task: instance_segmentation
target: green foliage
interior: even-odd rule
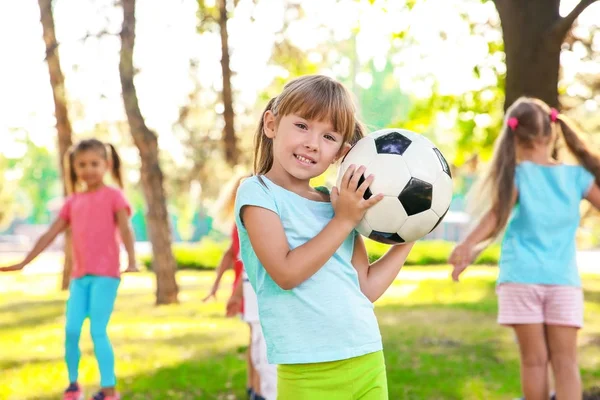
[[[422,76],[423,81],[431,81],[431,95],[424,98],[413,98],[410,110],[406,115],[399,114],[392,125],[424,134],[434,141],[453,165],[460,166],[474,155],[485,161],[491,156],[494,142],[500,130],[504,113],[503,108],[505,80],[504,47],[501,35],[492,34],[500,30],[500,26],[495,26],[489,23],[473,23],[467,13],[461,12],[465,26],[473,36],[485,38],[489,54],[473,66],[471,71],[474,81],[461,93],[447,94],[440,91],[440,83],[435,76]],[[409,35],[401,38],[407,42],[420,39]],[[407,49],[403,47],[398,50],[399,53]],[[440,37],[444,36],[445,32],[440,32]]]
[[[398,82],[393,74],[394,66],[390,63],[386,63],[385,68],[379,72],[376,68],[372,60],[366,68],[373,78],[372,85],[367,89],[360,88],[358,91],[359,103],[364,106],[361,109],[361,117],[369,130],[382,129],[407,116],[407,112],[410,108],[410,101],[409,96],[405,94],[400,90]]]
[[[179,269],[211,270],[217,267],[224,252],[229,246],[229,241],[217,241],[211,238],[204,238],[197,244],[177,244],[172,247]],[[443,241],[421,241],[416,243],[407,260],[405,265],[442,265],[447,264],[447,260],[453,248],[454,243]],[[480,264],[492,265],[497,264],[500,253],[498,245],[493,245],[482,253],[474,264]],[[369,240],[365,240],[370,261],[373,262],[380,258],[390,246]],[[151,269],[151,259],[150,255],[143,255],[140,260],[147,268]]]
[[[503,115],[503,110],[502,106],[504,97],[503,84],[496,86],[491,86],[479,91],[470,91],[459,96],[442,95],[436,89],[428,99],[415,101],[407,117],[396,121],[393,125],[425,134],[438,144],[446,156],[456,165],[461,165],[473,155],[477,154],[484,159],[488,159],[493,149],[494,142],[500,131]],[[437,120],[442,113],[454,120],[454,127],[450,129],[440,128]],[[487,119],[487,123],[476,123]],[[445,137],[452,134],[452,138]]]
[[[405,265],[416,265],[420,266],[431,265],[442,265],[446,264],[449,256],[456,243],[438,240],[430,240],[428,241],[418,241],[410,253],[406,261]],[[474,263],[480,265],[493,265],[498,263],[500,252],[499,245],[492,245],[483,252]],[[380,258],[388,250],[389,246],[369,240],[366,240],[365,242],[370,261],[373,262]]]
[[[44,147],[38,146],[30,140],[26,139],[27,150],[24,156],[20,159],[11,161],[11,167],[22,171],[22,177],[18,182],[19,190],[25,193],[30,202],[29,222],[33,223],[46,223],[50,222],[50,213],[48,209],[48,201],[54,198],[62,195],[62,189],[58,167],[59,163],[57,157]]]
[[[21,140],[26,147],[26,151],[22,158],[0,158],[0,165],[0,219],[0,223],[8,224],[17,216],[28,216],[28,223],[41,224],[50,222],[50,211],[48,207],[48,202],[53,199],[62,195],[62,189],[58,167],[58,160],[47,148],[38,146],[28,138]],[[16,179],[9,182],[5,176],[5,172],[10,172]]]
[[[224,252],[226,251],[229,245],[229,241],[219,241],[206,237],[197,244],[179,243],[172,246],[174,255],[179,269],[187,269],[206,270],[215,269],[218,265]],[[139,260],[149,269],[152,269],[152,260],[151,255],[142,255]]]

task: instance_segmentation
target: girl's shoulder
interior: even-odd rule
[[[104,190],[111,195],[118,196],[124,196],[124,191],[122,188],[113,186],[106,185],[103,189]]]
[[[269,180],[262,176],[253,175],[253,176],[246,178],[239,186],[237,190],[237,195],[247,193],[252,193],[257,191],[262,192],[271,190],[271,185]]]
[[[562,178],[565,177],[575,176],[579,174],[583,168],[582,166],[574,164],[559,163],[549,164],[540,164],[529,161],[521,161],[516,168],[517,175],[525,174],[527,175],[531,174],[538,175],[540,174],[549,177],[553,176]]]
[[[559,162],[547,164],[541,164],[537,163],[527,160],[522,160],[517,165],[517,169],[521,169],[536,168],[548,170],[576,170],[582,168],[580,165],[575,164],[571,164]]]
[[[548,186],[559,187],[574,193],[585,193],[595,178],[585,167],[577,164],[572,164],[560,163],[548,165],[538,164],[528,161],[523,161],[517,165],[516,174],[516,182],[520,189],[524,186],[537,188],[539,186]]]

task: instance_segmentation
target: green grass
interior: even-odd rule
[[[448,267],[412,267],[402,270],[400,277],[377,304],[376,309],[383,335],[391,399],[509,399],[520,394],[517,353],[511,331],[496,325],[495,268],[473,267],[460,285],[448,280]],[[223,285],[218,302],[202,304],[201,299],[211,284],[213,273],[186,271],[177,275],[181,289],[179,306],[154,307],[154,280],[150,273],[125,275],[109,331],[115,349],[120,389],[125,399],[243,399],[245,380],[244,352],[249,333],[242,321],[223,318],[224,302],[230,290],[230,275]],[[63,333],[65,293],[56,292],[58,275],[12,274],[0,275],[0,400],[57,399],[67,380],[63,357]],[[584,387],[599,386],[600,377],[600,276],[586,276],[586,325],[580,336],[580,353]],[[86,321],[81,343],[83,356],[80,367],[80,380],[90,393],[97,388],[98,375]]]

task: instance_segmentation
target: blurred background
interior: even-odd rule
[[[495,326],[494,282],[498,250],[495,244],[482,255],[462,290],[448,282],[446,260],[454,242],[462,238],[470,222],[464,197],[489,160],[507,106],[523,93],[539,97],[575,119],[596,149],[600,142],[600,4],[593,1],[519,0],[121,0],[26,0],[0,2],[0,265],[19,260],[56,216],[65,198],[59,161],[70,144],[91,136],[114,144],[123,157],[127,196],[133,207],[132,219],[139,261],[149,272],[124,278],[122,295],[111,327],[121,362],[117,368],[128,398],[152,399],[243,398],[245,332],[240,321],[223,318],[223,294],[216,303],[199,302],[210,286],[214,270],[228,245],[230,222],[216,219],[215,210],[221,190],[241,173],[251,171],[253,135],[264,106],[292,77],[316,73],[329,75],[343,82],[355,95],[360,117],[370,130],[397,126],[424,134],[437,145],[452,165],[455,191],[450,211],[437,229],[417,245],[409,260],[405,280],[399,279],[377,306],[389,354],[390,391],[392,399],[499,399],[519,395],[517,354],[508,332]],[[0,399],[55,398],[66,378],[61,362],[61,323],[70,262],[64,251],[68,237],[61,237],[23,273],[0,276]],[[600,251],[600,220],[597,213],[583,204],[578,256],[588,290],[587,319],[600,321]],[[589,389],[600,384],[600,323],[590,323],[582,336],[584,386]],[[97,381],[90,350],[82,362],[85,380]],[[150,242],[149,228],[170,233],[171,243]],[[368,242],[370,258],[377,259],[387,247]],[[336,172],[334,168],[314,183],[332,185]],[[169,283],[161,283],[151,271],[166,270]],[[168,254],[163,264],[152,263],[153,254]],[[151,213],[164,207],[164,219]],[[154,304],[180,303],[164,308]],[[474,335],[473,326],[483,327]]]

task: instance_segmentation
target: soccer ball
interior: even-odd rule
[[[395,245],[420,239],[437,227],[448,211],[452,196],[452,179],[449,166],[441,152],[431,141],[419,134],[404,129],[383,129],[374,132],[359,140],[350,150],[343,159],[338,173],[337,182],[338,188],[345,171],[353,163],[357,168],[363,164],[366,168],[365,175],[374,174],[374,180],[363,196],[366,199],[379,192],[385,196],[381,201],[369,209],[356,228],[360,234],[378,242]],[[365,179],[362,175],[360,183]]]

